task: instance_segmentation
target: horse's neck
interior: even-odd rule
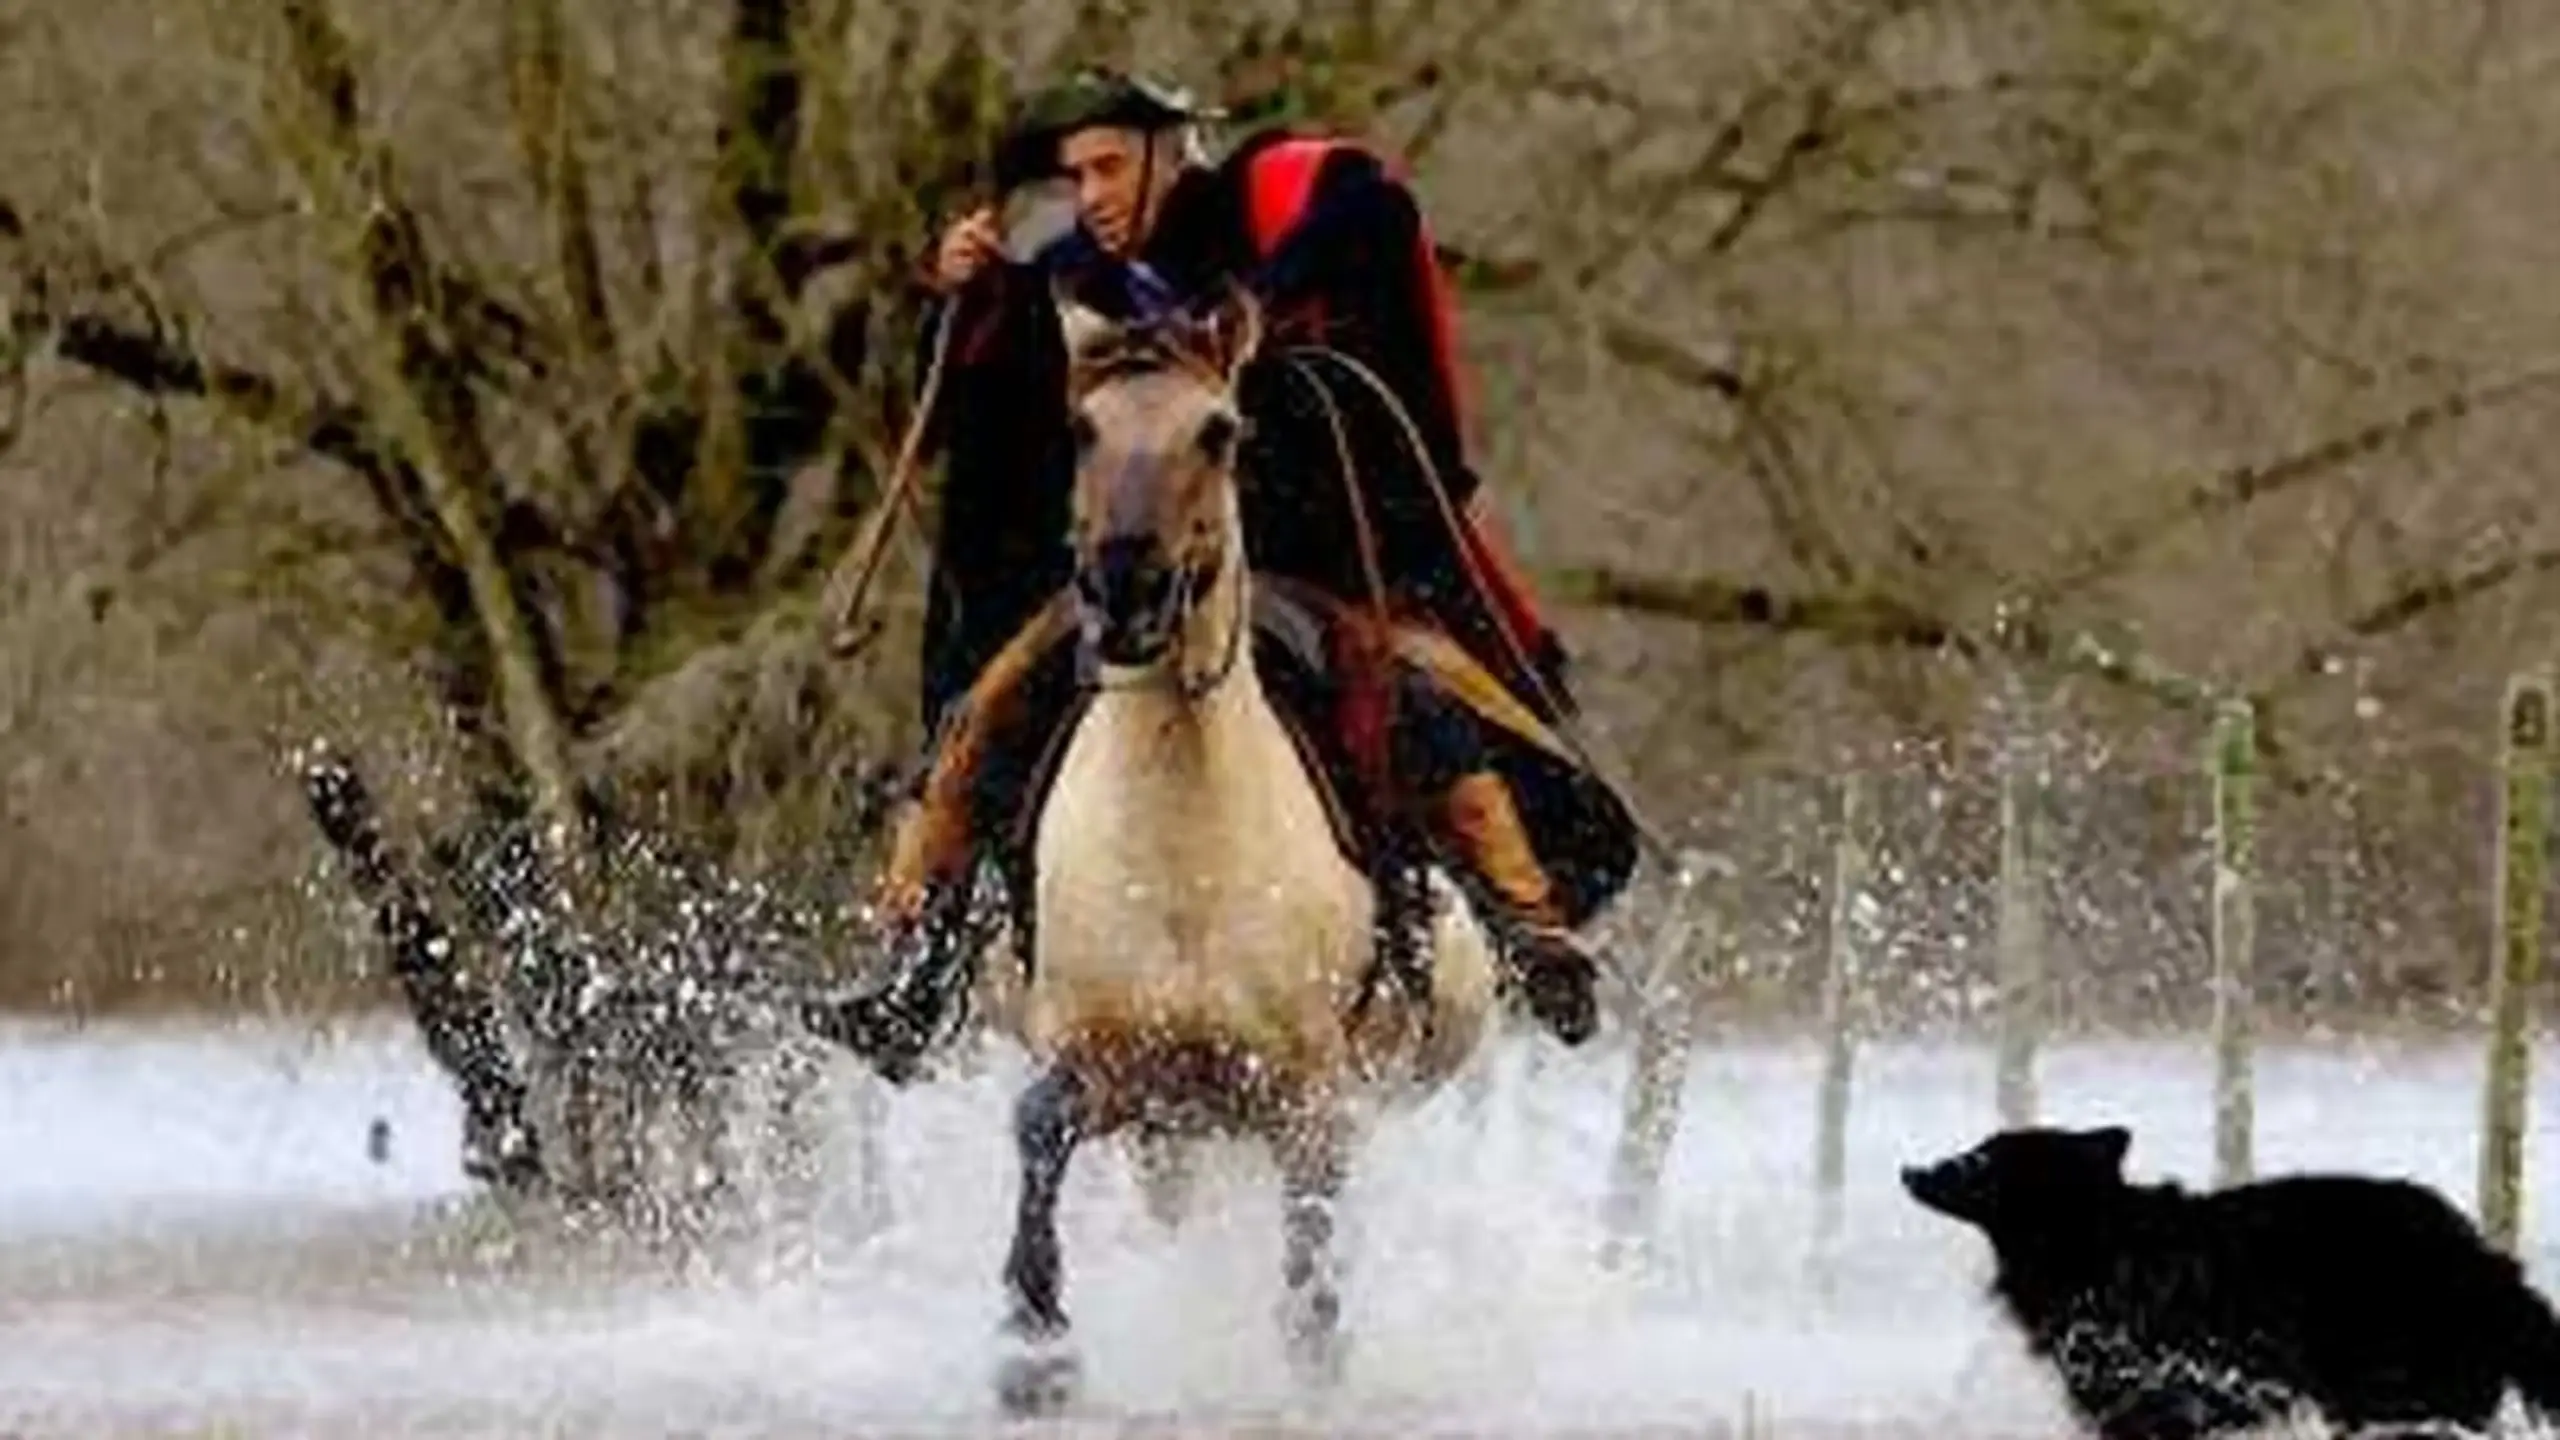
[[[1235,786],[1258,783],[1275,756],[1287,754],[1288,740],[1253,662],[1248,616],[1251,599],[1246,576],[1233,572],[1220,580],[1218,594],[1187,618],[1181,645],[1186,678],[1206,687],[1189,695],[1173,685],[1152,684],[1104,692],[1099,720],[1130,727],[1148,758],[1140,773],[1187,796],[1227,793]]]

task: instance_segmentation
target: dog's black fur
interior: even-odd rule
[[[1903,1185],[1917,1202],[1982,1230],[1995,1251],[1994,1298],[2058,1374],[2076,1410],[2103,1440],[2186,1440],[2313,1411],[2335,1428],[2367,1434],[2422,1434],[2489,1424],[2510,1381],[2545,1420],[2560,1416],[2560,1322],[2511,1259],[2488,1246],[2468,1219],[2433,1190],[2407,1181],[2355,1175],[2297,1175],[2196,1194],[2172,1184],[2131,1186],[2121,1172],[2131,1133],[2112,1126],[2085,1130],[2042,1128],[2001,1131],[1963,1154],[1902,1171]]]

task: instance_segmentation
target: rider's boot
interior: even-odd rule
[[[812,1001],[803,1006],[803,1022],[813,1033],[851,1049],[893,1084],[905,1084],[918,1074],[925,1055],[962,1014],[988,934],[971,920],[973,853],[967,842],[965,805],[937,810],[925,797],[904,807],[889,873],[882,883],[879,904],[888,957],[887,978],[873,988],[840,1000]]]
[[[913,1079],[926,1052],[961,1018],[981,955],[994,934],[995,918],[972,903],[990,818],[1008,814],[1019,803],[1033,743],[1051,718],[1051,686],[1033,682],[1063,631],[1063,612],[1054,606],[1034,618],[987,666],[947,718],[918,792],[901,810],[887,870],[877,886],[875,905],[890,958],[888,978],[877,987],[841,1001],[814,1001],[802,1007],[805,1026],[861,1055],[894,1084]]]
[[[1474,909],[1492,933],[1532,1014],[1565,1045],[1579,1046],[1597,1030],[1596,965],[1565,920],[1552,881],[1534,851],[1508,785],[1497,772],[1485,767],[1460,774],[1434,804],[1435,837],[1450,855],[1462,885],[1476,902]]]

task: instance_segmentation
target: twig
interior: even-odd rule
[[[2369,641],[2400,631],[2430,616],[2447,611],[2518,579],[2545,574],[2560,574],[2560,547],[2512,553],[2467,569],[2439,571],[2410,582],[2384,600],[2350,617],[2340,628],[2345,637]],[[2307,645],[2279,689],[2290,690],[2331,674],[2330,663],[2338,647],[2334,644]]]
[[[530,781],[541,843],[565,892],[583,898],[590,869],[590,840],[570,766],[564,718],[536,617],[485,518],[498,490],[496,461],[481,423],[478,402],[445,338],[446,297],[437,290],[421,223],[394,184],[391,157],[368,135],[348,45],[327,0],[285,0],[280,16],[287,32],[294,107],[281,118],[302,182],[313,195],[316,212],[332,230],[352,291],[372,403],[410,461],[467,584],[470,605],[489,647],[509,750]]]
[[[1882,597],[1850,594],[1788,595],[1763,586],[1713,579],[1673,580],[1596,567],[1556,571],[1542,578],[1539,585],[1563,601],[1677,619],[1708,626],[1732,625],[1820,635],[1843,643],[1971,652],[1975,643],[1955,627]]]
[[[1971,660],[1997,653],[2060,671],[2088,676],[2184,710],[2207,711],[2226,692],[2124,648],[2107,646],[2082,633],[2057,633],[2036,623],[2008,620],[1980,633],[1893,598],[1870,593],[1785,594],[1764,586],[1712,579],[1674,581],[1597,567],[1550,572],[1540,583],[1563,601],[1671,618],[1705,626],[1738,626],[1817,636],[1842,644],[1944,652]]]
[[[2391,446],[2448,426],[2493,406],[2515,401],[2560,379],[2560,365],[2543,364],[2479,387],[2456,392],[2272,461],[2231,467],[2199,481],[2157,513],[2124,525],[2029,591],[2028,603],[2038,607],[2089,588],[2128,568],[2145,552],[2184,527],[2239,510],[2256,501],[2328,475]]]
[[[360,408],[338,400],[297,405],[269,376],[240,366],[207,361],[165,338],[96,313],[76,313],[53,323],[53,348],[56,357],[150,395],[172,395],[213,400],[236,415],[295,437],[300,446],[370,477],[389,478],[400,466],[369,428]]]

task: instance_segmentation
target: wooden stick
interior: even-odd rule
[[[922,524],[921,508],[915,494],[923,439],[937,405],[958,307],[955,302],[946,304],[937,319],[936,329],[918,402],[903,435],[883,501],[873,511],[860,534],[832,570],[819,600],[818,623],[830,653],[843,659],[859,651],[876,634],[876,627],[865,627],[861,617],[899,515],[909,514]]]
[[[2037,717],[2026,709],[2025,687],[2013,678],[2010,686],[2013,700],[2000,766],[2000,847],[1997,889],[1998,1034],[1995,1083],[1998,1115],[2004,1127],[2032,1124],[2037,1110],[2034,1072],[2044,987],[2041,912],[2035,868],[2042,859],[2037,813],[2042,802],[2040,736],[2032,735]],[[2032,767],[2026,751],[2030,742],[2038,744],[2039,757]]]
[[[1603,1260],[1614,1267],[1642,1250],[1651,1234],[1663,1169],[1678,1129],[1692,1049],[1695,1007],[1689,972],[1694,956],[1693,941],[1702,925],[1714,939],[1719,918],[1696,892],[1694,873],[1685,863],[1675,876],[1653,949],[1653,961],[1639,996],[1636,1043],[1605,1211],[1607,1230]]]
[[[2528,1109],[2534,995],[2540,976],[2553,754],[2553,680],[2547,669],[2513,677],[2505,697],[2502,799],[2494,896],[2499,947],[2490,974],[2491,1021],[2479,1171],[2478,1205],[2482,1227],[2493,1242],[2512,1252],[2518,1244],[2523,1196],[2523,1145]]]
[[[1817,1195],[1816,1266],[1818,1283],[1828,1286],[1839,1230],[1846,1169],[1846,1129],[1852,1089],[1855,1041],[1852,996],[1859,968],[1858,908],[1868,876],[1868,777],[1852,769],[1840,776],[1828,933],[1821,976],[1820,1004],[1824,1054],[1819,1092],[1814,1170]]]
[[[2229,1186],[2249,1179],[2253,1172],[2254,1090],[2251,1049],[2253,1032],[2255,823],[2253,785],[2256,767],[2254,711],[2246,700],[2230,700],[2219,709],[2211,758],[2213,809],[2212,923],[2213,987],[2212,1029],[2216,1066],[2214,1089],[2216,1184]]]

